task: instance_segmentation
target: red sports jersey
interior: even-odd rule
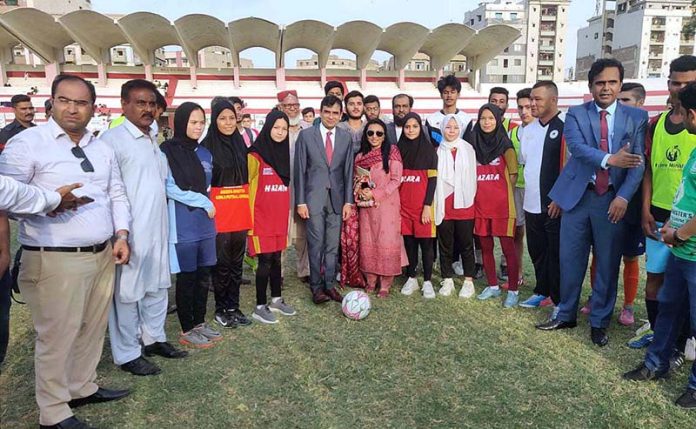
[[[401,204],[401,216],[413,220],[420,220],[423,209],[428,183],[428,174],[429,170],[413,170],[403,169],[400,188],[399,188]]]
[[[475,206],[476,218],[495,219],[506,219],[515,218],[516,215],[512,187],[509,176],[506,171],[506,164],[503,156],[500,156],[486,165],[477,165],[477,190],[474,205]]]
[[[249,207],[249,185],[239,185],[241,186],[219,187],[211,187],[210,198],[216,210],[215,220],[216,230],[219,233],[244,231],[249,230],[252,226],[251,214]]]
[[[250,203],[253,225],[248,234],[248,248],[251,256],[261,253],[271,253],[284,250],[288,243],[288,228],[290,205],[290,196],[289,189],[270,165],[265,162],[258,153],[249,153],[248,158],[250,197]]]

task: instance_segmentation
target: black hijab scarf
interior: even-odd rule
[[[463,139],[472,145],[475,151],[478,163],[482,165],[486,165],[501,155],[507,150],[514,147],[503,125],[503,113],[498,107],[490,103],[486,103],[479,110],[477,123],[465,133]],[[485,133],[480,127],[480,122],[482,114],[484,110],[489,110],[494,116],[496,120],[496,127],[491,133]]]
[[[247,148],[245,143],[237,128],[228,136],[221,133],[217,125],[217,119],[224,110],[229,109],[234,113],[235,111],[233,104],[227,100],[221,100],[212,107],[211,122],[207,134],[201,144],[211,152],[213,157],[213,170],[212,187],[236,186],[243,185],[248,183]]]
[[[162,143],[160,147],[166,156],[174,179],[179,188],[186,191],[192,191],[207,195],[207,186],[205,174],[202,164],[196,153],[198,142],[187,135],[187,129],[191,113],[197,110],[204,111],[200,105],[190,102],[185,102],[178,107],[175,112],[174,125],[174,134],[173,138]]]
[[[258,153],[263,160],[272,167],[281,179],[286,187],[290,182],[290,162],[289,133],[281,143],[277,142],[271,138],[271,131],[278,119],[283,119],[289,127],[289,119],[285,113],[278,111],[271,111],[266,118],[266,120],[257,138],[249,149],[250,152]]]
[[[411,118],[416,120],[420,126],[419,134],[414,140],[408,139],[403,131],[399,140],[397,146],[401,154],[404,169],[417,170],[437,169],[437,157],[435,149],[425,133],[423,124],[419,115],[413,112],[406,115],[403,119],[404,127]]]

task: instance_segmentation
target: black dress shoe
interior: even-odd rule
[[[173,346],[167,342],[156,342],[152,344],[145,346],[144,349],[145,355],[149,357],[150,356],[157,355],[162,357],[175,359],[182,358],[188,356],[188,352],[183,350],[178,349]]]
[[[238,309],[227,310],[226,315],[231,324],[238,326],[248,326],[252,324],[252,321],[248,318]]]
[[[576,328],[574,327],[578,326],[576,321],[562,321],[557,318],[537,325],[535,327],[540,330],[547,331]]]
[[[97,391],[93,394],[89,396],[81,398],[74,399],[68,402],[69,408],[77,408],[87,404],[107,402],[117,400],[129,395],[131,391],[127,390],[115,390],[107,389],[99,387]]]
[[[159,374],[161,370],[158,366],[141,356],[120,366],[125,371],[129,372],[134,375],[142,376],[155,375]]]
[[[647,368],[644,363],[640,363],[642,364],[632,371],[627,372],[622,375],[625,380],[636,381],[643,381],[656,380],[666,378],[669,376],[669,371],[663,371],[661,372],[653,371]]]
[[[342,302],[343,298],[343,296],[335,289],[337,288],[330,288],[325,291],[325,294],[334,301],[338,302]]]
[[[74,416],[72,416],[54,425],[40,425],[40,429],[97,429],[81,421]]]
[[[606,332],[606,328],[597,328],[591,327],[591,339],[594,344],[600,347],[603,347],[607,345],[609,341]]]
[[[691,409],[696,408],[696,389],[688,388],[685,393],[680,396],[676,401],[676,405],[684,408]]]
[[[317,289],[312,292],[312,300],[314,304],[318,305],[329,301],[332,299],[321,289]]]

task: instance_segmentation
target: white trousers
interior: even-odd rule
[[[109,334],[113,360],[116,365],[121,365],[131,361],[141,356],[141,340],[143,345],[148,345],[158,342],[166,342],[166,334],[164,328],[168,304],[168,288],[162,288],[154,292],[148,292],[140,301],[133,303],[124,303],[119,300],[119,285],[116,281],[112,306],[109,316]]]

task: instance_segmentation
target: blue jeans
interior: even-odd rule
[[[667,264],[663,285],[658,294],[659,311],[654,330],[654,338],[646,353],[645,362],[646,367],[652,371],[663,372],[669,370],[669,360],[672,355],[676,341],[685,323],[685,318],[690,317],[692,334],[696,329],[696,262],[683,259],[670,254]],[[696,361],[692,366],[688,384],[689,388],[696,389]]]
[[[8,269],[0,278],[0,365],[3,363],[6,353],[9,340],[9,325],[11,301],[11,277]]]

